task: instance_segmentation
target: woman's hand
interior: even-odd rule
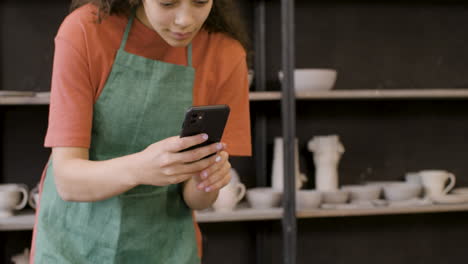
[[[211,165],[200,171],[198,175],[185,182],[183,192],[183,196],[186,203],[189,207],[195,210],[201,210],[207,208],[212,205],[217,198],[220,189],[228,184],[231,178],[230,170],[231,166],[228,160],[228,153],[225,151],[220,151],[216,155],[209,158],[213,161]]]
[[[227,153],[220,155],[214,155],[208,158],[201,159],[211,154],[221,151],[224,147],[222,143],[217,143],[187,151],[181,152],[180,151],[204,142],[209,138],[206,134],[202,134],[193,136],[181,138],[177,136],[172,137],[162,140],[151,145],[137,155],[139,156],[136,173],[134,174],[136,184],[140,184],[162,186],[181,183],[193,177],[198,177],[204,172],[215,175],[215,179],[219,179],[221,174],[225,173],[225,165],[227,158]],[[216,181],[217,186],[223,183]],[[218,164],[224,164],[221,166],[214,166]]]
[[[229,156],[226,151],[222,151],[217,155],[215,157],[215,163],[209,167],[205,169],[196,177],[194,179],[197,185],[197,189],[205,192],[218,191],[229,183],[231,179],[230,168],[231,170],[231,165],[228,160]],[[227,147],[223,143],[224,148]]]

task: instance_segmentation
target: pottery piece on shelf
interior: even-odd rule
[[[322,193],[322,197],[323,203],[330,204],[343,204],[348,202],[350,194],[349,195],[349,191],[343,190],[337,190],[333,191],[323,191]]]
[[[280,205],[281,198],[282,196],[282,192],[272,188],[264,187],[258,187],[256,188],[252,188],[247,190],[246,196],[248,201],[252,208],[259,209],[265,209],[277,207]]]
[[[325,136],[314,136],[308,143],[308,150],[314,153],[314,162],[316,170],[315,173],[315,186],[318,191],[333,191],[338,190],[338,164],[341,157],[344,152],[344,147],[340,141],[338,135],[327,135]]]
[[[456,179],[454,174],[447,171],[441,170],[425,170],[418,172],[421,178],[425,193],[426,197],[431,198],[435,196],[442,196],[448,194],[452,190],[455,185]]]
[[[11,261],[15,264],[27,264],[29,263],[29,259],[30,253],[28,248],[27,248],[20,254],[16,255],[11,258]]]
[[[322,195],[319,191],[313,190],[297,190],[296,193],[296,207],[299,209],[314,209],[319,207],[322,202]]]
[[[382,188],[380,186],[366,185],[346,185],[341,188],[344,190],[346,190],[350,192],[350,196],[351,202],[364,201],[371,201],[379,199],[381,192]]]
[[[283,159],[284,161],[283,152],[283,139],[277,136],[274,140],[274,151],[273,155],[272,176],[272,188],[278,191],[283,191],[284,185],[284,168]],[[307,181],[306,175],[300,172],[299,167],[299,159],[298,142],[295,138],[295,177],[296,189],[300,189],[303,185],[303,183]]]
[[[387,200],[392,201],[400,201],[414,199],[419,197],[422,191],[422,186],[417,184],[408,183],[402,182],[403,183],[398,183],[388,184],[383,186],[383,190],[384,196]]]
[[[244,184],[240,182],[237,172],[233,169],[231,169],[231,174],[235,174],[235,176],[230,176],[232,177],[230,183],[221,189],[216,200],[212,206],[215,211],[223,212],[232,211],[236,206],[240,200],[244,197],[246,192],[246,188]]]
[[[13,210],[19,210],[23,209],[26,205],[28,201],[28,189],[26,185],[22,184],[0,184],[0,217],[9,217],[13,215]]]

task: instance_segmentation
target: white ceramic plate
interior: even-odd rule
[[[450,194],[446,195],[443,195],[430,198],[436,203],[441,204],[453,204],[464,203],[468,203],[468,194]]]
[[[451,194],[467,194],[468,196],[468,187],[458,187],[460,188],[456,188],[451,191]]]

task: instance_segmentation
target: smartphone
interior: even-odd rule
[[[185,151],[208,145],[216,142],[220,142],[229,116],[230,110],[229,105],[209,105],[205,106],[192,106],[186,111],[181,133],[180,132],[180,137],[185,137],[205,133],[208,135],[208,140],[198,145],[193,146],[182,151]]]

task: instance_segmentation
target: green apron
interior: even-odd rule
[[[173,185],[162,187],[140,185],[123,194],[106,200],[95,202],[65,202],[59,196],[54,183],[53,166],[50,161],[44,181],[36,233],[35,263],[83,264],[88,263],[104,264],[109,263],[157,263],[170,264],[201,263],[197,253],[196,236],[191,211],[184,202],[180,185]],[[91,146],[89,151],[91,160],[107,160],[141,151],[154,142],[179,134],[185,111],[192,103],[192,92],[195,72],[191,65],[191,44],[187,50],[188,67],[152,60],[128,53],[124,50],[134,18],[132,13],[110,74],[102,93],[94,106]]]

